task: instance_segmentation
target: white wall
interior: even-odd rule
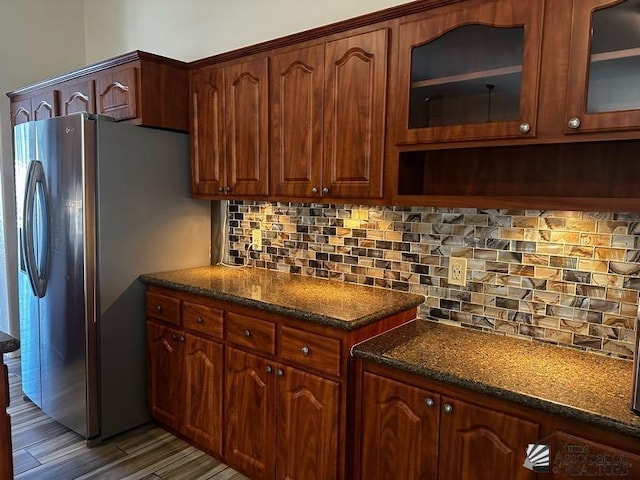
[[[0,228],[0,329],[17,334],[16,246],[15,211],[9,102],[4,93],[15,89],[76,68],[85,64],[84,17],[84,0],[0,0],[0,160],[2,179],[0,183],[2,203],[0,210],[0,223],[6,228]],[[10,298],[14,300],[10,309],[8,304]]]
[[[404,0],[186,0],[179,2],[172,0],[85,0],[86,24],[86,59],[91,63],[136,49],[147,51],[186,61],[190,61],[364,14],[408,2]]]

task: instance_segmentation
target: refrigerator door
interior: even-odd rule
[[[85,164],[93,162],[87,140],[91,135],[93,124],[83,115],[72,115],[34,123],[37,127],[36,136],[36,148],[43,168],[48,197],[42,204],[48,205],[48,217],[39,222],[38,239],[51,239],[42,243],[42,251],[49,249],[48,281],[45,294],[40,300],[40,350],[41,364],[42,410],[56,420],[85,437],[90,437],[98,432],[89,432],[88,423],[87,370],[88,372],[86,299],[85,292]],[[46,254],[40,253],[39,259],[46,258]]]
[[[28,186],[33,183],[33,176],[29,174],[32,162],[37,160],[36,143],[36,129],[34,123],[25,123],[15,126],[14,131],[14,144],[16,203],[18,240],[19,244],[18,253],[18,283],[21,356],[22,389],[25,395],[39,407],[42,407],[42,395],[40,383],[40,331],[38,301],[27,266],[27,257],[25,251],[25,247],[28,242],[37,249],[35,233],[37,221],[35,217],[36,210],[30,210],[31,215],[25,216],[25,205],[31,205],[33,200],[27,197]],[[25,237],[25,228],[30,226],[33,233],[29,239]]]

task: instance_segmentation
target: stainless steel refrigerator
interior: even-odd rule
[[[15,151],[15,177],[19,247],[18,281],[23,392],[47,414],[93,443],[147,422],[144,287],[136,278],[143,273],[207,265],[210,261],[211,203],[189,198],[189,135],[112,122],[105,118],[79,114],[17,125],[14,129]]]

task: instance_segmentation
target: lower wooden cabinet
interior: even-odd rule
[[[450,398],[431,391],[396,381],[378,374],[364,371],[362,381],[362,440],[361,479],[392,479],[493,480],[498,479],[521,480],[535,479],[534,472],[522,468],[522,459],[526,446],[539,438],[538,424],[532,422]]]
[[[292,480],[349,480],[353,478],[354,413],[355,409],[354,362],[349,353],[353,345],[376,334],[415,318],[416,309],[412,308],[351,331],[301,320],[287,316],[154,286],[148,286],[146,300],[148,339],[149,402],[152,418],[253,480],[287,479]]]
[[[340,402],[340,383],[228,346],[227,352],[226,399],[226,458],[231,465],[249,473],[252,479],[265,479],[269,478],[310,480],[317,479],[335,479],[338,475],[338,442]]]
[[[221,344],[183,331],[161,325],[153,321],[147,321],[147,330],[149,404],[151,415],[158,421],[213,454],[222,455],[222,380],[223,348]]]
[[[356,470],[354,478],[362,480],[433,480],[519,480],[550,479],[557,480],[605,478],[620,478],[640,480],[640,443],[638,439],[565,418],[443,383],[367,360],[358,359],[357,375],[359,406],[357,413]],[[524,466],[528,445],[537,443],[549,447],[550,454],[548,471],[537,473]]]

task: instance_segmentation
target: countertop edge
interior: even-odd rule
[[[241,305],[285,315],[295,318],[341,329],[347,331],[352,331],[368,324],[384,318],[416,307],[424,302],[424,297],[417,294],[408,294],[407,300],[402,306],[385,308],[374,313],[361,317],[356,320],[345,321],[327,316],[293,308],[265,302],[249,298],[194,286],[156,278],[151,275],[139,275],[139,280],[144,284],[168,288],[192,294],[223,301],[227,301]]]
[[[640,438],[640,428],[624,423],[612,418],[603,416],[599,414],[549,400],[482,383],[476,382],[447,373],[428,369],[370,352],[359,345],[353,348],[352,355],[413,374],[497,398],[511,401],[522,406],[532,408],[569,419],[579,421],[627,435]]]
[[[20,348],[20,344],[19,340],[3,332],[0,332],[0,354],[5,354],[13,352]]]

